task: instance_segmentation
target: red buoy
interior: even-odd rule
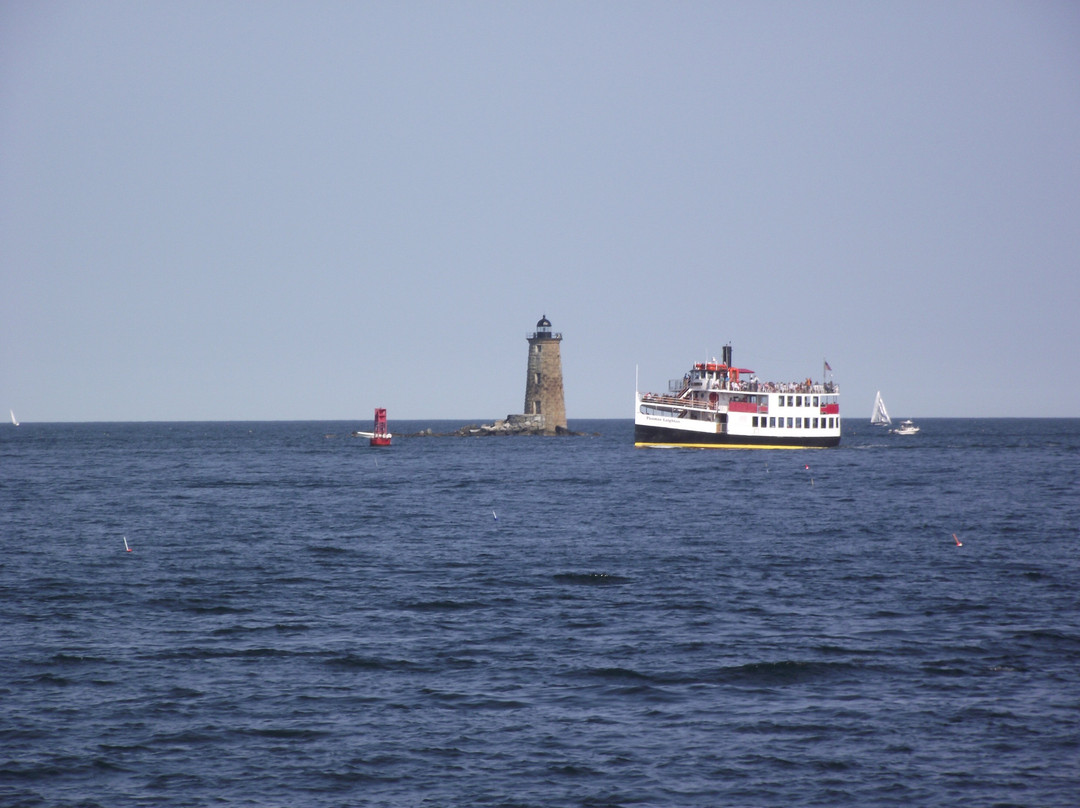
[[[386,408],[376,408],[374,412],[374,428],[372,437],[370,439],[370,446],[387,446],[391,445],[391,434],[387,431]]]

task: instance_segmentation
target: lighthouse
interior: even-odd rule
[[[529,347],[524,415],[541,416],[545,435],[567,430],[560,352],[562,334],[551,332],[551,322],[544,316],[536,323],[536,331],[527,335]]]

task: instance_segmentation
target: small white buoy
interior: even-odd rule
[[[123,538],[125,549],[128,552],[133,552],[132,548],[128,545],[128,542],[125,535]]]

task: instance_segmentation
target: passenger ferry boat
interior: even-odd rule
[[[838,387],[832,382],[814,382],[809,379],[799,383],[783,384],[760,382],[752,370],[733,366],[731,345],[723,347],[723,362],[696,363],[682,379],[670,381],[668,394],[636,393],[635,424],[635,445],[639,447],[739,448],[788,449],[836,447],[840,442],[841,424]]]

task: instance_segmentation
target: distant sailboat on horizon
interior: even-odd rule
[[[14,410],[9,410],[11,417],[12,424],[15,426],[19,426],[20,425],[13,411]]]
[[[870,422],[872,425],[885,426],[891,425],[892,421],[887,411],[882,397],[880,391],[878,391],[875,399],[874,406]]]

